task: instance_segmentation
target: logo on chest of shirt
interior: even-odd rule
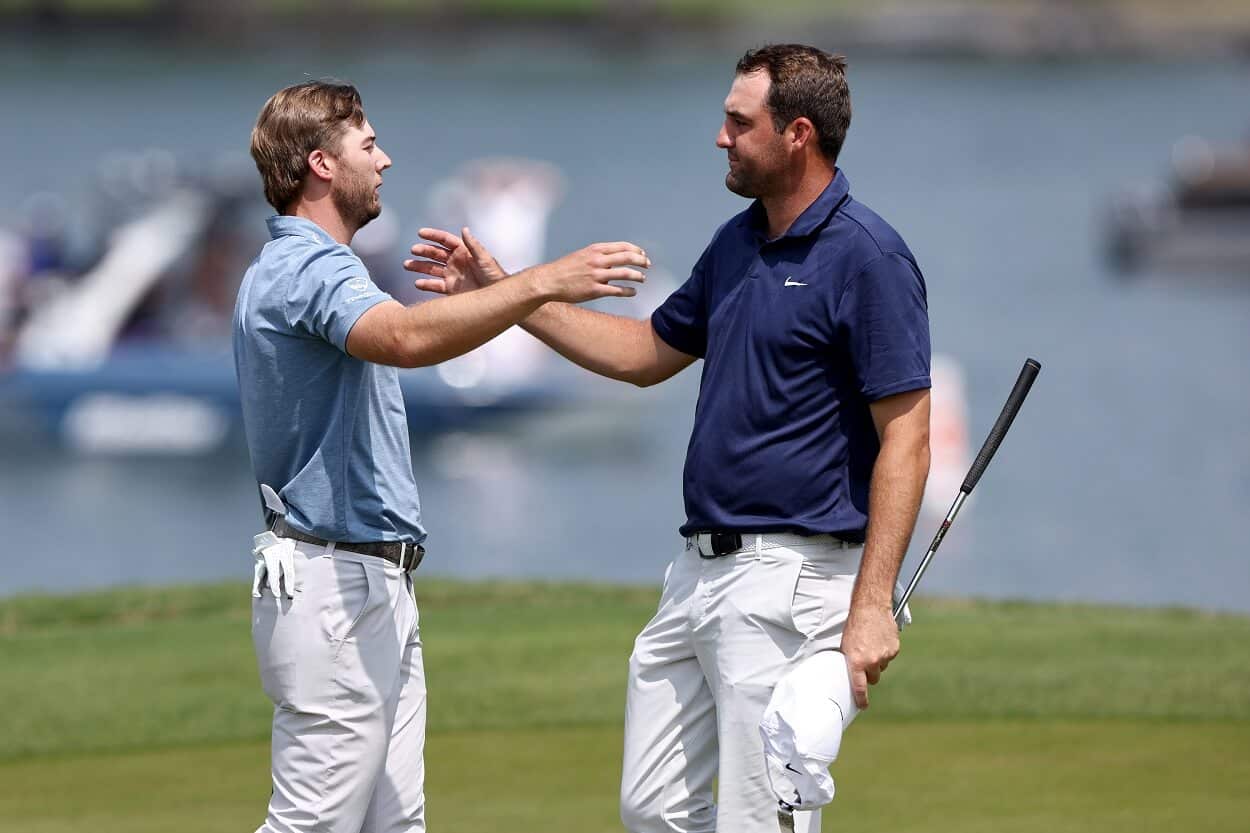
[[[802,282],[798,282],[793,280],[792,276],[787,276],[787,277],[783,285],[785,287],[795,287],[806,286],[809,284]]]

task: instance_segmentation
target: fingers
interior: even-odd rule
[[[641,255],[645,258],[646,254],[643,249],[635,244],[625,241],[619,241],[615,242],[601,242],[592,244],[588,248],[600,254],[612,254],[620,252],[632,252]]]
[[[472,233],[467,226],[462,229],[462,237],[465,246],[475,259],[484,255],[489,256],[486,252],[485,246]]]
[[[463,241],[453,233],[440,229],[428,227],[423,227],[418,230],[418,235],[422,238],[430,241],[445,249],[451,250],[463,245]]]
[[[446,277],[446,270],[445,265],[426,260],[406,259],[403,263],[403,268],[408,271],[432,276],[432,277],[441,279]]]
[[[597,297],[635,297],[637,290],[633,287],[628,287],[618,286],[611,284],[605,284],[602,291]]]
[[[473,235],[470,229],[466,226],[462,230],[463,239],[465,248],[477,263],[483,266],[487,266],[494,262],[494,257],[480,240]]]
[[[474,235],[468,227],[464,227],[462,231],[465,248],[479,265],[485,268],[493,266],[497,266],[493,255],[479,239]]]
[[[861,710],[869,708],[868,693],[868,682],[867,677],[864,671],[856,667],[852,667],[851,678],[851,684],[853,696],[857,707]]]
[[[641,283],[646,282],[646,275],[636,270],[622,267],[612,269],[608,269],[595,274],[595,279],[601,283],[620,280]]]
[[[643,268],[650,268],[651,262],[644,252],[629,250],[612,253],[604,253],[600,254],[596,263],[603,268],[609,268],[623,266],[631,266]]]
[[[449,250],[440,246],[419,243],[413,245],[410,250],[411,254],[417,257],[426,258],[437,262],[446,263],[454,250]]]
[[[448,294],[449,290],[445,281],[440,279],[427,278],[416,279],[413,283],[414,287],[420,290],[442,294]]]
[[[268,587],[274,599],[281,599],[281,570],[277,559],[271,557],[267,552],[265,558],[268,583]]]
[[[296,577],[296,573],[293,559],[294,549],[293,543],[285,549],[283,554],[282,561],[283,582],[286,594],[288,598],[294,598],[295,593],[299,590],[299,584]]]

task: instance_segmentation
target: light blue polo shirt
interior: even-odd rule
[[[272,238],[248,269],[241,284],[233,320],[233,347],[246,435],[256,479],[276,489],[288,508],[287,522],[300,531],[329,540],[353,542],[396,541],[421,542],[425,537],[410,456],[408,425],[396,368],[356,359],[346,353],[345,344],[351,328],[366,310],[391,298],[372,282],[360,258],[313,222],[293,216],[275,216],[266,221]]]

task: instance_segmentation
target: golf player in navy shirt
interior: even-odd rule
[[[737,66],[716,143],[728,156],[727,188],[755,202],[720,228],[683,285],[645,322],[550,302],[526,318],[522,326],[573,362],[603,375],[645,387],[666,380],[700,358],[705,361],[684,473],[685,547],[669,567],[657,613],[638,636],[630,659],[621,804],[622,820],[635,833],[776,832],[779,824],[757,727],[777,679],[802,659],[819,650],[838,648],[845,653],[859,707],[900,648],[891,606],[896,577],[912,533],[928,470],[930,351],[925,284],[914,258],[894,228],[851,196],[849,180],[835,165],[851,118],[844,60],[807,46],[775,45],[746,53]],[[449,292],[512,281],[467,229],[460,238],[440,231],[412,251],[425,259],[407,267],[432,276],[417,285]],[[819,831],[819,811],[794,813],[796,832]],[[462,246],[474,257],[463,271]]]

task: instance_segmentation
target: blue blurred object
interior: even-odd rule
[[[84,451],[115,452],[210,453],[241,433],[241,414],[233,364],[228,350],[191,350],[170,346],[121,346],[96,366],[73,369],[16,369],[0,376],[0,424],[41,431],[45,439]],[[415,431],[470,430],[488,421],[515,414],[568,407],[579,399],[572,376],[548,373],[518,386],[473,379],[472,367],[463,376],[438,368],[422,368],[399,373],[410,426]]]
[[[94,184],[99,205],[91,220],[101,226],[98,249],[81,270],[43,257],[21,277],[7,321],[0,319],[0,440],[30,441],[32,431],[50,443],[88,452],[204,454],[216,450],[241,432],[241,413],[228,335],[238,285],[249,261],[265,242],[263,218],[273,211],[261,202],[252,177],[228,168],[194,176],[183,175],[171,153],[151,151],[108,162]],[[523,333],[515,330],[472,352],[432,368],[403,371],[400,376],[410,427],[415,431],[471,430],[500,416],[571,406],[586,388],[575,372]],[[404,248],[395,216],[386,211],[353,242],[385,289],[410,304],[425,299],[411,290],[411,274],[395,269]],[[526,259],[538,260],[545,246],[546,218],[559,193],[513,206],[507,194],[473,186],[474,204],[497,213],[512,237],[521,236]],[[45,228],[61,228],[64,211],[32,211],[57,220],[30,224],[23,247],[31,252],[44,250]],[[37,204],[57,208],[63,203],[43,196]]]

